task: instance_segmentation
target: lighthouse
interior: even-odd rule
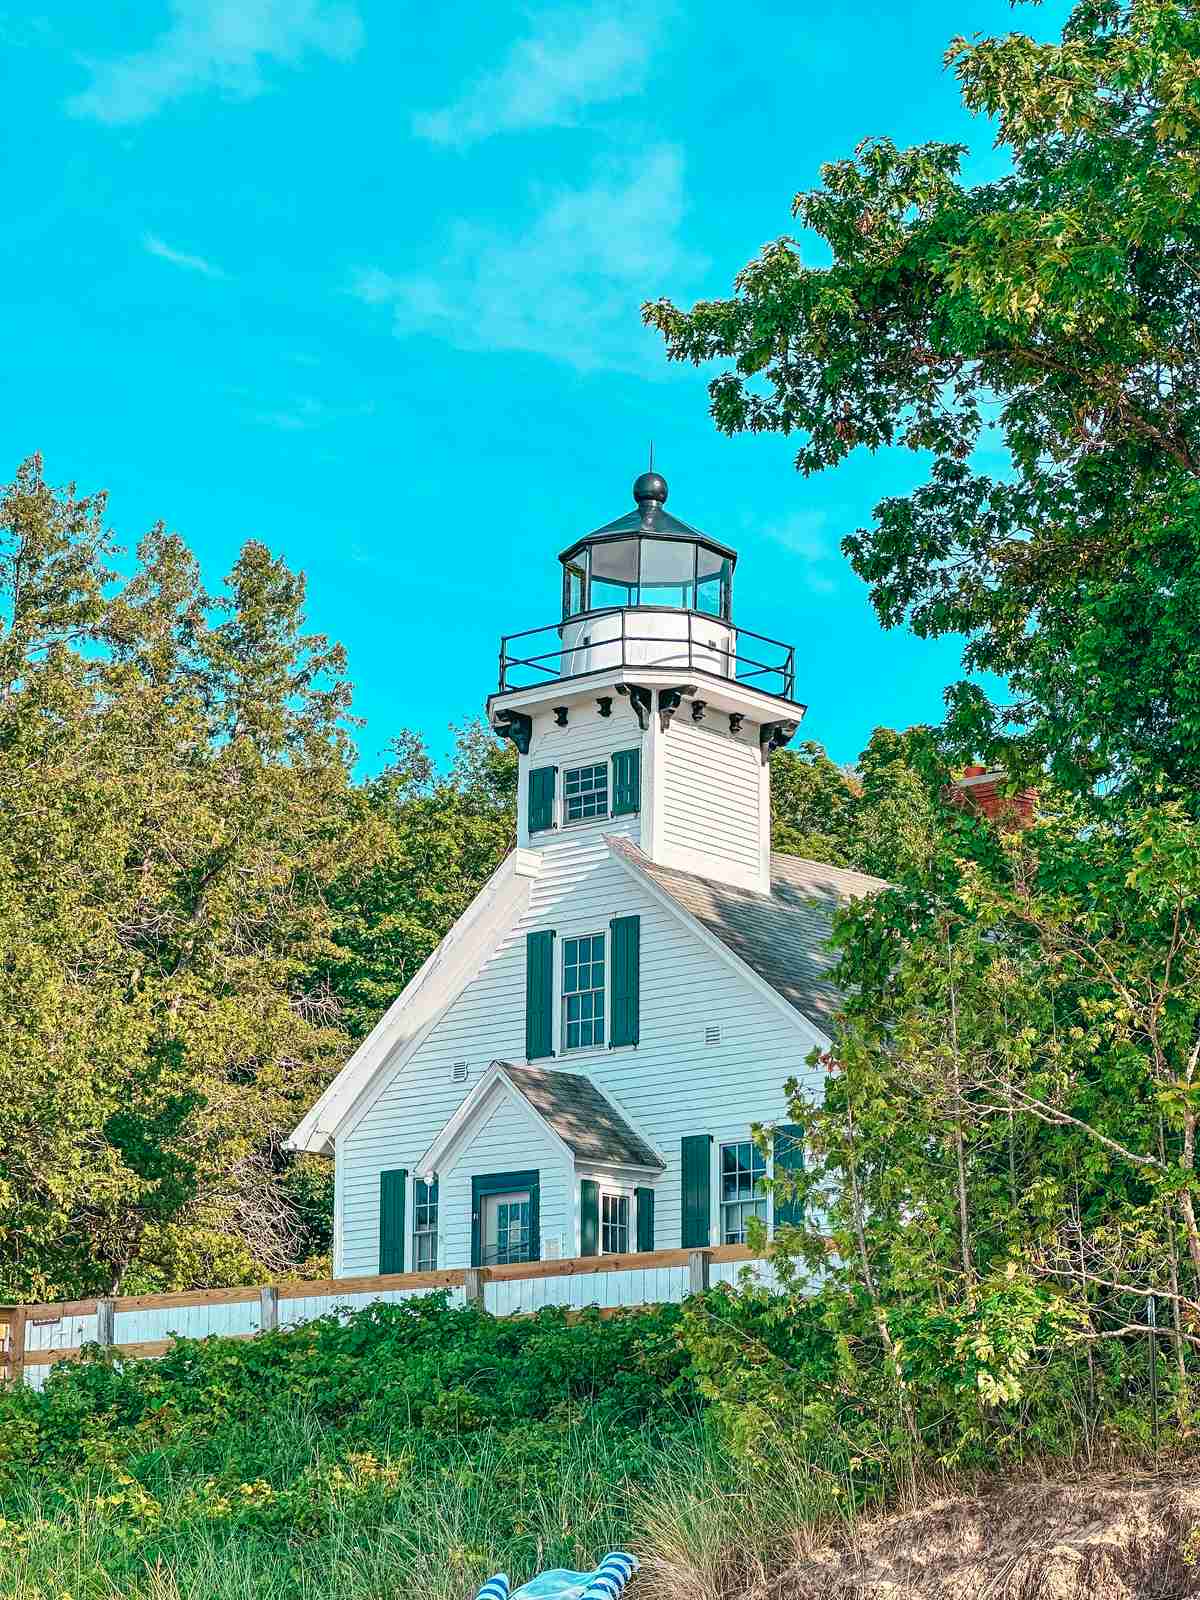
[[[520,753],[520,844],[535,847],[587,820],[628,817],[617,790],[639,790],[635,842],[650,860],[766,892],[769,887],[770,816],[767,765],[772,753],[792,740],[806,709],[795,697],[795,648],[734,623],[735,549],[667,512],[668,486],[661,474],[647,471],[632,485],[635,509],[577,539],[561,552],[561,616],[552,623],[502,637],[498,688],[488,699],[489,721]],[[636,750],[605,751],[604,724],[613,726],[614,707],[631,714],[637,726]],[[601,773],[600,753],[608,754],[611,772]],[[630,784],[628,770],[636,762],[638,782]]]
[[[796,697],[794,648],[748,629],[735,609],[737,551],[668,511],[667,481],[654,471],[636,478],[631,511],[577,538],[558,554],[561,603],[554,619],[500,638],[498,683],[486,702],[491,726],[520,753],[515,844],[291,1137],[291,1147],[335,1156],[335,1272],[485,1271],[484,1305],[499,1310],[679,1297],[698,1257],[663,1266],[663,1251],[703,1251],[714,1275],[736,1273],[749,1256],[753,1220],[769,1233],[798,1216],[791,1201],[770,1194],[766,1179],[802,1162],[803,1130],[788,1124],[786,1082],[799,1077],[821,1092],[812,1055],[827,1049],[838,1003],[828,936],[834,908],[882,886],[857,872],[771,851],[770,759],[794,737],[806,708]],[[529,1267],[560,1260],[562,1273]]]

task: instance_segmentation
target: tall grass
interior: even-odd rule
[[[408,1435],[397,1433],[393,1448],[348,1457],[323,1425],[303,1414],[265,1419],[255,1444],[259,1478],[235,1486],[221,1473],[222,1462],[200,1447],[189,1459],[152,1450],[135,1463],[131,1482],[102,1470],[56,1486],[27,1487],[8,1495],[0,1538],[0,1592],[6,1600],[200,1600],[368,1600],[411,1594],[425,1600],[468,1600],[486,1575],[503,1569],[519,1582],[552,1565],[587,1568],[607,1549],[631,1545],[642,1557],[648,1594],[736,1594],[806,1547],[808,1537],[842,1515],[839,1488],[813,1475],[802,1461],[785,1462],[767,1476],[733,1460],[703,1420],[683,1425],[664,1439],[646,1430],[632,1435],[582,1422],[534,1457],[512,1436],[483,1432],[423,1457]],[[227,1441],[244,1471],[246,1440]]]
[[[491,1571],[506,1570],[520,1580],[547,1566],[590,1566],[605,1550],[628,1542],[633,1532],[634,1477],[653,1469],[656,1441],[582,1423],[532,1454],[515,1438],[487,1431],[425,1453],[399,1433],[392,1449],[346,1453],[327,1429],[305,1415],[265,1418],[253,1451],[258,1475],[234,1484],[200,1440],[193,1455],[149,1451],[124,1471],[95,1470],[62,1484],[20,1487],[7,1495],[0,1533],[0,1591],[7,1600],[108,1600],[115,1594],[159,1600],[203,1595],[216,1600],[356,1600],[408,1592],[428,1600],[464,1600]],[[717,1448],[701,1424],[693,1426],[691,1448],[698,1461]],[[247,1463],[246,1440],[223,1440],[242,1474]]]

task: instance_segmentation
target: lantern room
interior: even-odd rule
[[[664,511],[668,488],[663,476],[647,471],[636,480],[633,490],[637,510],[600,528],[573,544],[560,557],[563,567],[563,620],[615,608],[663,609],[693,612],[731,622],[732,576],[737,554]]]
[[[636,509],[576,540],[561,553],[561,611],[556,622],[501,638],[499,695],[617,672],[655,670],[679,674],[681,684],[698,674],[753,688],[759,693],[790,701],[794,690],[794,653],[791,646],[734,627],[731,590],[737,552],[666,512],[667,482],[652,470],[641,475],[632,486]]]

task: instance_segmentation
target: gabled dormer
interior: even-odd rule
[[[520,751],[519,845],[570,860],[612,832],[628,834],[652,861],[766,893],[770,882],[770,812],[767,764],[772,751],[790,742],[806,709],[794,699],[794,648],[736,626],[732,615],[736,552],[666,512],[667,484],[651,471],[634,484],[635,510],[575,541],[561,553],[562,612],[556,623],[506,636],[501,641],[499,686],[488,702],[489,721]]]

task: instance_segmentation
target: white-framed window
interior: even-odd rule
[[[609,764],[606,760],[599,763],[566,770],[563,776],[563,817],[566,824],[589,821],[608,817],[609,806]]]
[[[438,1241],[438,1182],[435,1177],[430,1183],[418,1178],[414,1182],[413,1271],[434,1271],[437,1267]]]
[[[616,1192],[601,1192],[601,1235],[600,1246],[602,1254],[624,1254],[630,1251],[630,1199],[627,1194]]]
[[[565,1051],[603,1046],[605,1040],[605,1000],[606,968],[605,935],[601,933],[563,939],[562,990],[562,1022],[561,1047]]]
[[[764,1153],[752,1139],[721,1143],[718,1154],[720,1242],[724,1244],[746,1244],[746,1226],[750,1217],[758,1217],[766,1226],[769,1216],[768,1197],[760,1185],[767,1176],[767,1162]]]

